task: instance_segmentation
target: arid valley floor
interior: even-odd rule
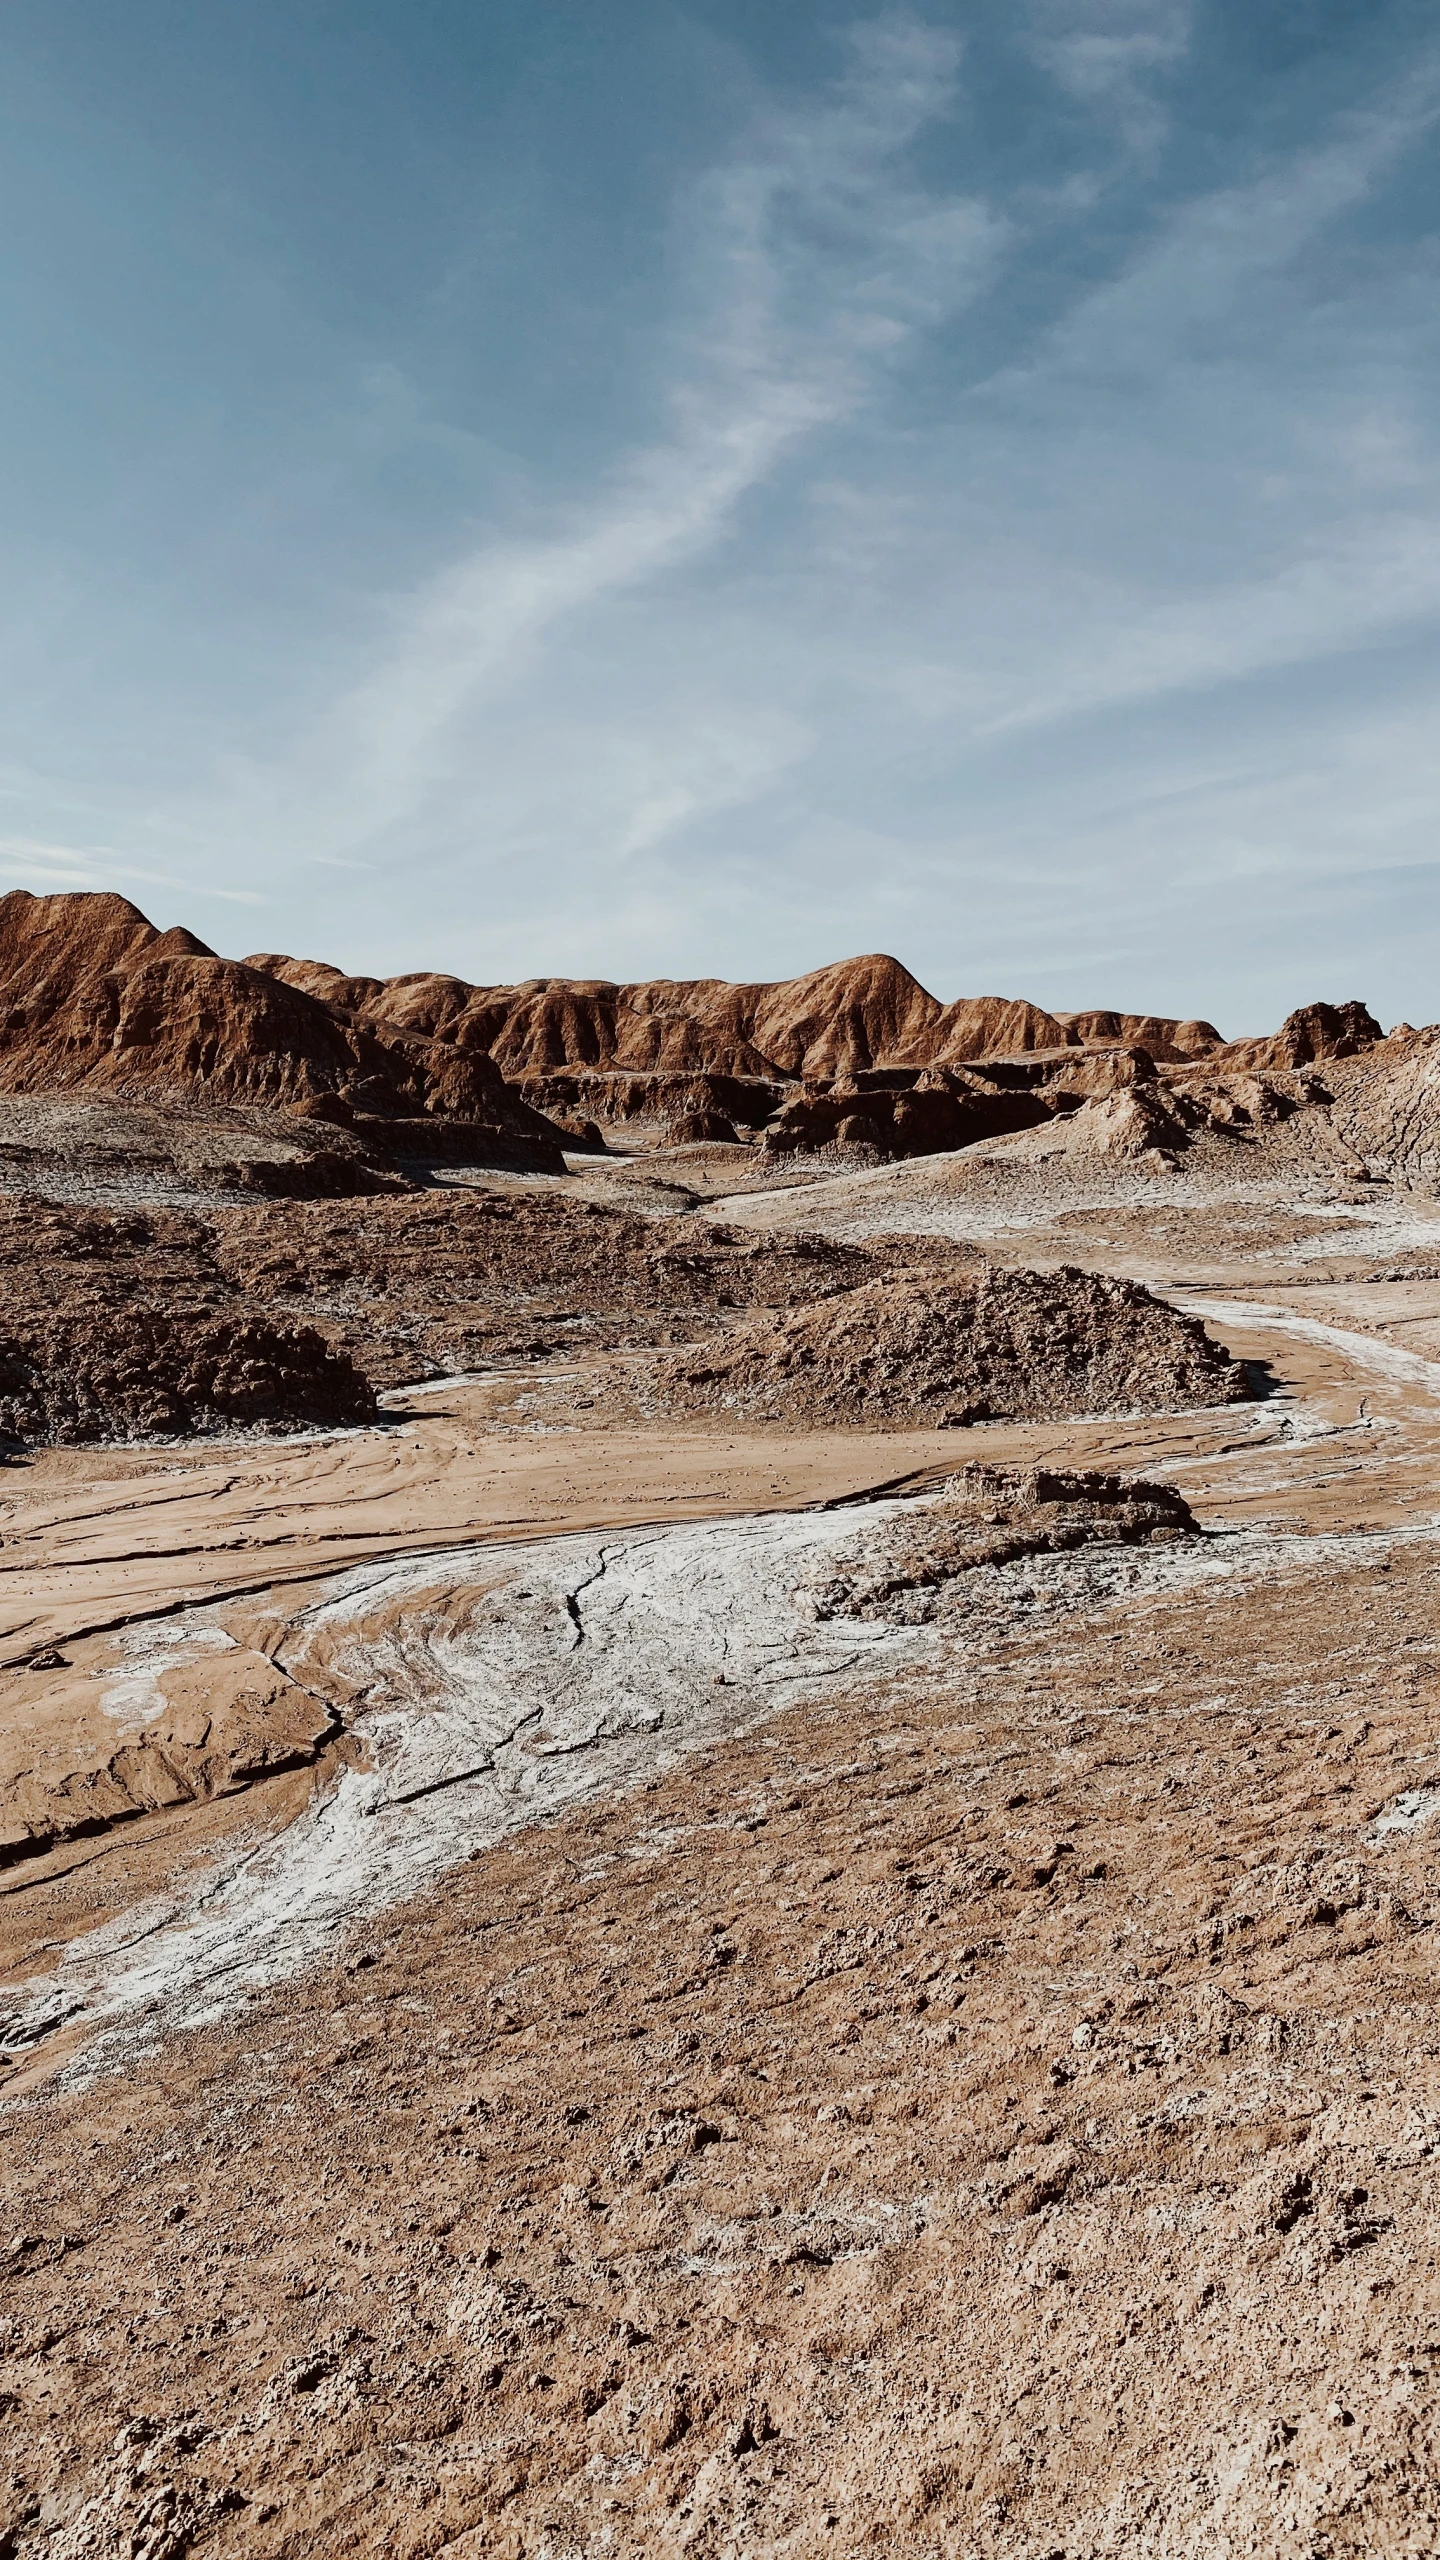
[[[874,2551],[1035,2560],[1440,2551],[1440,1037],[1317,1006],[1269,1040],[1224,1044],[1208,1025],[938,1005],[865,962],[778,990],[467,990],[453,999],[266,956],[242,968],[101,899],[0,900],[0,1409],[8,1457],[0,1483],[0,2552],[12,2560],[814,2555]]]

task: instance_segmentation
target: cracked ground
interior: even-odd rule
[[[1436,1503],[1435,1285],[1386,1252],[1318,1268],[1248,1235],[1169,1276],[1272,1388],[1248,1409],[976,1434],[986,1459],[1156,1472],[1190,1500],[1206,1535],[1135,1561],[1054,1556],[971,1574],[961,1604],[918,1627],[816,1613],[836,1549],[868,1554],[923,1502],[807,1508],[939,1463],[935,1449],[796,1443],[670,1446],[648,1475],[583,1374],[537,1394],[526,1509],[518,1439],[485,1479],[474,1407],[434,1398],[378,1470],[373,1444],[43,1474],[7,1532],[15,1606],[61,1650],[56,1754],[113,1687],[160,1734],[253,1752],[251,1716],[296,1718],[289,1762],[74,1835],[0,1875],[7,2016],[58,2001],[12,2049],[0,2231],[0,2547],[25,2560],[178,2560],[178,2555],[707,2555],[915,2552],[1004,2560],[1431,2552],[1440,2547],[1434,2240],[1440,2166]],[[294,1521],[349,1485],[370,1544],[295,1554]],[[1091,1258],[1128,1269],[1155,1241],[1109,1208]],[[129,1636],[95,1626],[107,1586],[137,1612]],[[431,1535],[403,1548],[404,1503],[425,1501]],[[684,1499],[656,1521],[662,1461]]]

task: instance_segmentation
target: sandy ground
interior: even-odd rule
[[[389,1430],[261,1449],[44,1458],[8,1479],[0,1564],[8,1773],[71,1773],[200,1711],[309,1717],[308,1758],[205,1803],[159,1805],[0,1875],[8,2162],[0,2224],[0,2526],[18,2560],[83,2554],[832,2552],[1328,2554],[1439,2549],[1431,2248],[1440,2124],[1433,2003],[1434,1681],[1440,1668],[1440,1282],[1379,1275],[1440,1250],[1434,1203],[1176,1199],[1163,1194],[990,1204],[1000,1249],[1159,1279],[1267,1376],[1263,1400],[1225,1413],[931,1434],[653,1436],[607,1420],[602,1364],[525,1385],[484,1380],[400,1399]],[[958,1461],[978,1455],[1166,1475],[1210,1534],[1169,1550],[1044,1558],[976,1575],[959,1612],[928,1626],[824,1618],[813,1596],[836,1556],[872,1550]],[[982,1214],[944,1165],[897,1168],[912,1221]],[[807,1189],[805,1225],[891,1215],[869,1176]],[[789,1215],[775,1189],[726,1213]]]

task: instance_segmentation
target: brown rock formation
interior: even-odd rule
[[[865,1078],[803,1093],[784,1103],[765,1130],[766,1147],[777,1152],[813,1151],[826,1146],[867,1147],[887,1156],[915,1156],[957,1148],[1041,1124],[1054,1116],[1058,1104],[1036,1090],[996,1088],[953,1068],[941,1068],[901,1082],[891,1090]]]
[[[1162,1543],[1200,1534],[1190,1508],[1176,1488],[1091,1470],[1075,1472],[1043,1468],[1004,1468],[980,1463],[963,1467],[947,1486],[943,1500],[915,1517],[901,1520],[864,1560],[831,1574],[816,1597],[820,1615],[927,1624],[941,1611],[950,1586],[971,1573],[1033,1555],[1072,1552],[1085,1545]]]
[[[1100,1009],[1055,1014],[1022,1000],[975,998],[941,1004],[893,956],[869,954],[781,982],[533,980],[511,987],[478,987],[448,975],[354,978],[321,964],[261,953],[250,964],[335,1009],[357,1032],[429,1043],[429,1061],[489,1056],[539,1110],[559,1112],[565,1123],[642,1124],[657,1138],[697,1114],[717,1114],[740,1128],[766,1126],[767,1144],[784,1153],[842,1145],[901,1157],[955,1148],[1039,1124],[1086,1098],[1204,1066],[1219,1075],[1296,1068],[1357,1053],[1382,1034],[1362,1005],[1302,1007],[1272,1038],[1225,1043],[1213,1023]],[[1219,1121],[1241,1126],[1249,1109],[1233,1110],[1216,1085]],[[993,1068],[979,1084],[967,1070]]]
[[[1328,1061],[1318,1088],[1332,1099],[1329,1116],[1340,1145],[1369,1175],[1432,1186],[1440,1181],[1440,1026],[1418,1031],[1402,1025],[1386,1039],[1349,1056]]]
[[[1290,1071],[1366,1053],[1383,1035],[1363,1004],[1305,1006],[1269,1039],[1223,1043],[1211,1023],[1097,1010],[1057,1015],[1024,1001],[982,997],[941,1004],[892,956],[871,953],[780,982],[532,980],[513,986],[477,986],[451,975],[418,971],[383,980],[268,951],[240,963],[219,958],[183,929],[161,934],[129,902],[106,893],[36,898],[18,891],[0,901],[0,1093],[91,1092],[296,1110],[356,1131],[382,1164],[425,1157],[559,1172],[567,1134],[626,1122],[665,1142],[672,1130],[764,1128],[781,1152],[842,1145],[900,1157],[956,1148],[1047,1121],[1088,1096],[1205,1069],[1214,1076]],[[429,1143],[425,1123],[465,1123],[465,1135]],[[338,1160],[326,1177],[338,1187],[352,1177]],[[1219,1119],[1237,1120],[1217,1088]]]
[[[985,998],[943,1005],[889,955],[867,955],[782,982],[735,984],[719,980],[635,982],[538,979],[512,987],[473,988],[454,978],[415,974],[384,981],[347,977],[323,965],[266,952],[248,964],[347,1013],[378,1033],[446,1041],[464,1052],[485,1049],[511,1078],[577,1068],[641,1075],[715,1074],[819,1081],[880,1067],[919,1067],[1068,1045],[1058,1019],[1027,1003]]]
[[[1172,1061],[1202,1056],[1223,1046],[1222,1035],[1207,1021],[1132,1015],[1101,1010],[1056,1015],[1068,1035],[1088,1046],[1116,1042],[1144,1048],[1154,1060]]]
[[[658,1221],[574,1199],[556,1190],[396,1190],[361,1201],[270,1199],[247,1206],[108,1210],[0,1195],[0,1440],[61,1444],[373,1422],[376,1390],[437,1373],[599,1347],[690,1344],[714,1332],[735,1310],[803,1305],[905,1266],[914,1248],[857,1247],[807,1235],[770,1237],[713,1223]],[[929,1260],[963,1277],[976,1266],[971,1247],[934,1243]]]
[[[78,1088],[127,1095],[188,1095],[214,1102],[296,1106],[335,1094],[372,1113],[458,1113],[492,1125],[499,1137],[530,1144],[535,1165],[560,1169],[558,1138],[507,1087],[489,1057],[383,1038],[300,987],[242,963],[219,959],[184,930],[161,933],[128,901],[105,893],[37,897],[17,890],[0,900],[0,1089],[20,1094]]]
[[[1287,1017],[1279,1032],[1269,1037],[1224,1043],[1214,1053],[1212,1063],[1220,1067],[1294,1069],[1322,1061],[1351,1057],[1384,1039],[1382,1027],[1362,1002],[1352,1001],[1336,1006],[1320,1002],[1301,1007]]]

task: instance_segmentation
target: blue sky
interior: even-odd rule
[[[281,947],[380,972],[439,965],[487,982],[537,974],[781,976],[862,949],[891,948],[937,990],[1206,1013],[1232,1033],[1266,1026],[1309,996],[1366,995],[1387,1020],[1440,1016],[1440,22],[1421,0],[1001,0],[855,12],[796,0],[128,0],[9,0],[0,31],[0,880],[33,888],[113,886],[230,951]]]

